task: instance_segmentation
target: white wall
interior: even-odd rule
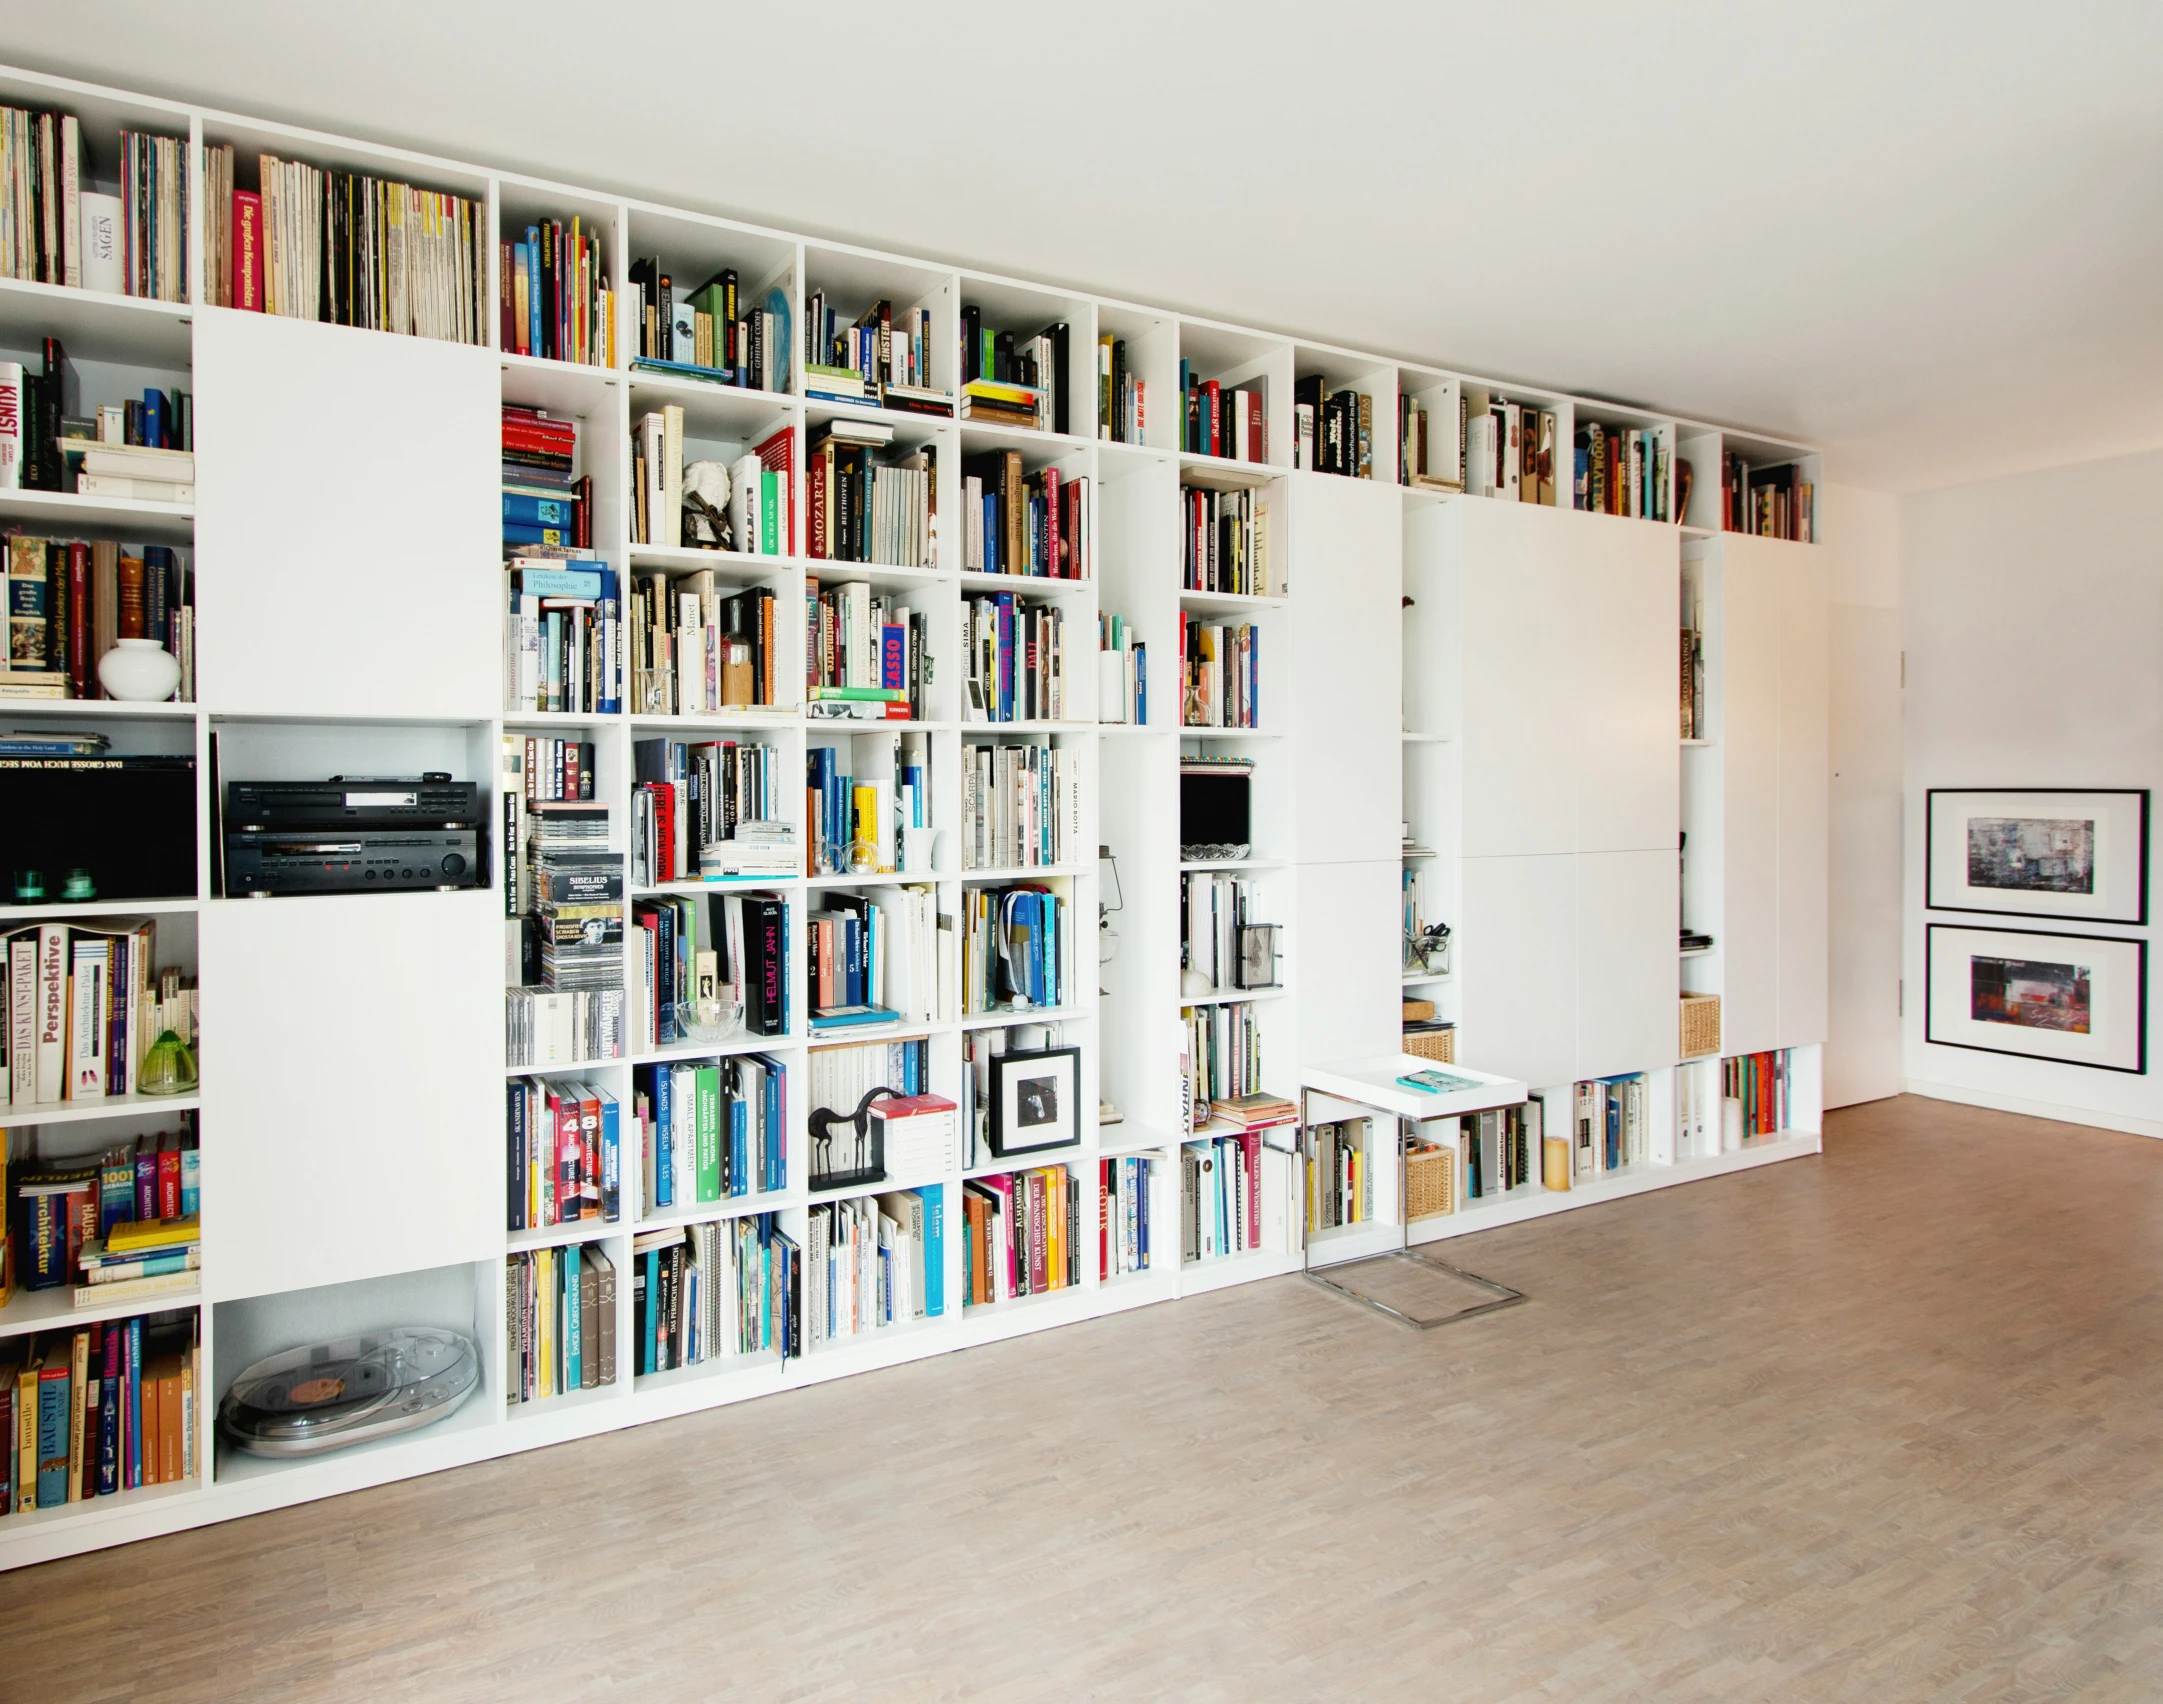
[[[2150,452],[1911,496],[1901,505],[1906,658],[1905,1070],[1914,1092],[2163,1136],[2163,1095],[2155,1079],[1925,1044],[1923,1003],[1923,806],[1927,787],[2048,786],[2163,787],[2163,670],[2157,666],[2163,618],[2163,453]],[[2149,931],[2095,926],[2092,932],[2143,935]]]
[[[1825,1106],[1832,1107],[1891,1096],[1902,1089],[1900,1002],[1902,918],[1901,855],[1902,787],[1899,499],[1892,495],[1829,482],[1821,493],[1819,518],[1829,555],[1830,648],[1829,1024],[1824,1064]]]

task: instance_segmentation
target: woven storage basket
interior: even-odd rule
[[[1404,1165],[1406,1221],[1410,1222],[1453,1213],[1455,1204],[1455,1153],[1448,1146],[1431,1149],[1416,1149],[1406,1154]]]
[[[1454,1029],[1441,1031],[1408,1032],[1402,1035],[1403,1050],[1408,1054],[1445,1063],[1454,1063]]]
[[[1721,997],[1709,994],[1683,994],[1680,1000],[1680,1020],[1679,1049],[1682,1056],[1688,1058],[1719,1053],[1722,1041]]]

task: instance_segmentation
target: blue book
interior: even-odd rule
[[[504,492],[501,497],[503,522],[550,528],[576,528],[576,500],[569,498],[547,498]]]
[[[184,1217],[197,1215],[200,1204],[200,1152],[198,1147],[189,1146],[181,1148],[180,1157],[181,1187],[181,1213]]]
[[[924,1206],[924,1237],[925,1291],[923,1299],[927,1316],[935,1317],[943,1314],[944,1296],[944,1185],[931,1185],[916,1191]]]
[[[885,1006],[859,1005],[819,1009],[812,1016],[811,1023],[814,1030],[821,1030],[887,1023],[900,1021],[898,1012]]]
[[[72,1369],[64,1360],[58,1366],[43,1367],[37,1381],[35,1501],[40,1510],[66,1504],[71,1432]],[[65,1353],[67,1339],[57,1341],[53,1353]]]
[[[1134,718],[1137,723],[1147,723],[1146,645],[1138,642],[1133,647],[1135,679],[1135,695]]]
[[[128,1444],[125,1477],[126,1488],[138,1488],[144,1483],[144,1462],[142,1424],[142,1383],[144,1359],[143,1318],[137,1317],[126,1322],[125,1349],[125,1375],[127,1410],[125,1418]]]
[[[553,1265],[556,1284],[562,1297],[559,1315],[561,1322],[563,1377],[559,1385],[559,1394],[578,1389],[581,1381],[581,1332],[580,1287],[577,1274],[578,1252],[574,1246],[558,1249]]]
[[[600,1180],[602,1215],[606,1222],[619,1222],[621,1215],[621,1139],[619,1102],[605,1086],[597,1084],[591,1086],[601,1106],[600,1148],[601,1176]]]
[[[111,1324],[105,1328],[99,1389],[100,1406],[97,1451],[98,1490],[100,1495],[112,1494],[120,1490],[119,1419],[120,1388],[124,1359],[119,1326]]]
[[[644,1310],[641,1370],[647,1372],[657,1371],[657,1357],[659,1342],[660,1256],[659,1249],[649,1249],[645,1256],[645,1276],[644,1283],[646,1302]]]
[[[531,525],[506,521],[502,524],[502,537],[505,544],[520,545],[572,546],[573,541],[568,527]]]
[[[545,347],[542,336],[543,293],[539,227],[530,224],[526,230],[525,245],[526,265],[529,279],[528,344],[530,353],[535,356],[542,356]]]
[[[590,570],[546,570],[528,568],[515,571],[518,592],[525,596],[597,601],[603,597],[604,574]]]
[[[672,1208],[674,1167],[673,1092],[671,1068],[665,1064],[653,1068],[652,1110],[656,1129],[656,1207]]]
[[[527,1121],[528,1090],[524,1080],[514,1079],[507,1085],[508,1159],[508,1227],[514,1231],[526,1228],[526,1210],[528,1191],[527,1159],[529,1136]]]

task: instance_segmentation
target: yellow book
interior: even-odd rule
[[[188,1245],[199,1241],[199,1215],[167,1220],[142,1220],[121,1222],[112,1227],[104,1241],[105,1253],[112,1255]]]
[[[535,1252],[533,1272],[537,1325],[536,1398],[545,1398],[555,1395],[556,1318],[555,1313],[554,1249],[542,1249]]]
[[[17,1374],[15,1457],[14,1480],[17,1512],[32,1512],[37,1505],[38,1449],[37,1433],[39,1354],[34,1348]]]

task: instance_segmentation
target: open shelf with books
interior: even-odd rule
[[[1024,286],[981,275],[963,274],[960,280],[958,367],[958,416],[966,428],[963,439],[973,449],[976,432],[1005,428],[1089,442],[1096,438],[1098,396],[1095,305],[1087,298]]]
[[[1181,411],[1179,407],[1180,330],[1171,314],[1104,300],[1096,304],[1096,386],[1099,441],[1129,450],[1177,451],[1181,446]]]
[[[1290,430],[1292,468],[1365,479],[1392,480],[1398,468],[1397,370],[1393,364],[1377,365],[1371,356],[1306,344],[1295,346]]]
[[[623,334],[621,353],[636,373],[651,375],[657,390],[685,401],[700,393],[692,387],[725,387],[745,393],[744,403],[772,402],[795,389],[797,349],[790,330],[796,319],[800,253],[795,241],[723,220],[632,204],[627,211],[629,259],[625,282],[625,304],[631,330]]]
[[[958,377],[958,280],[951,272],[891,259],[842,245],[808,241],[804,246],[801,345],[803,356],[801,394],[808,400],[952,421]]]
[[[627,357],[617,345],[622,268],[622,209],[617,203],[596,197],[567,195],[558,188],[502,175],[494,183],[496,240],[490,273],[494,314],[492,342],[502,354],[603,369],[620,368]]]
[[[1184,318],[1179,323],[1179,377],[1172,399],[1183,460],[1288,468],[1292,466],[1290,439],[1276,415],[1286,408],[1293,384],[1293,351],[1289,343],[1209,321]]]

